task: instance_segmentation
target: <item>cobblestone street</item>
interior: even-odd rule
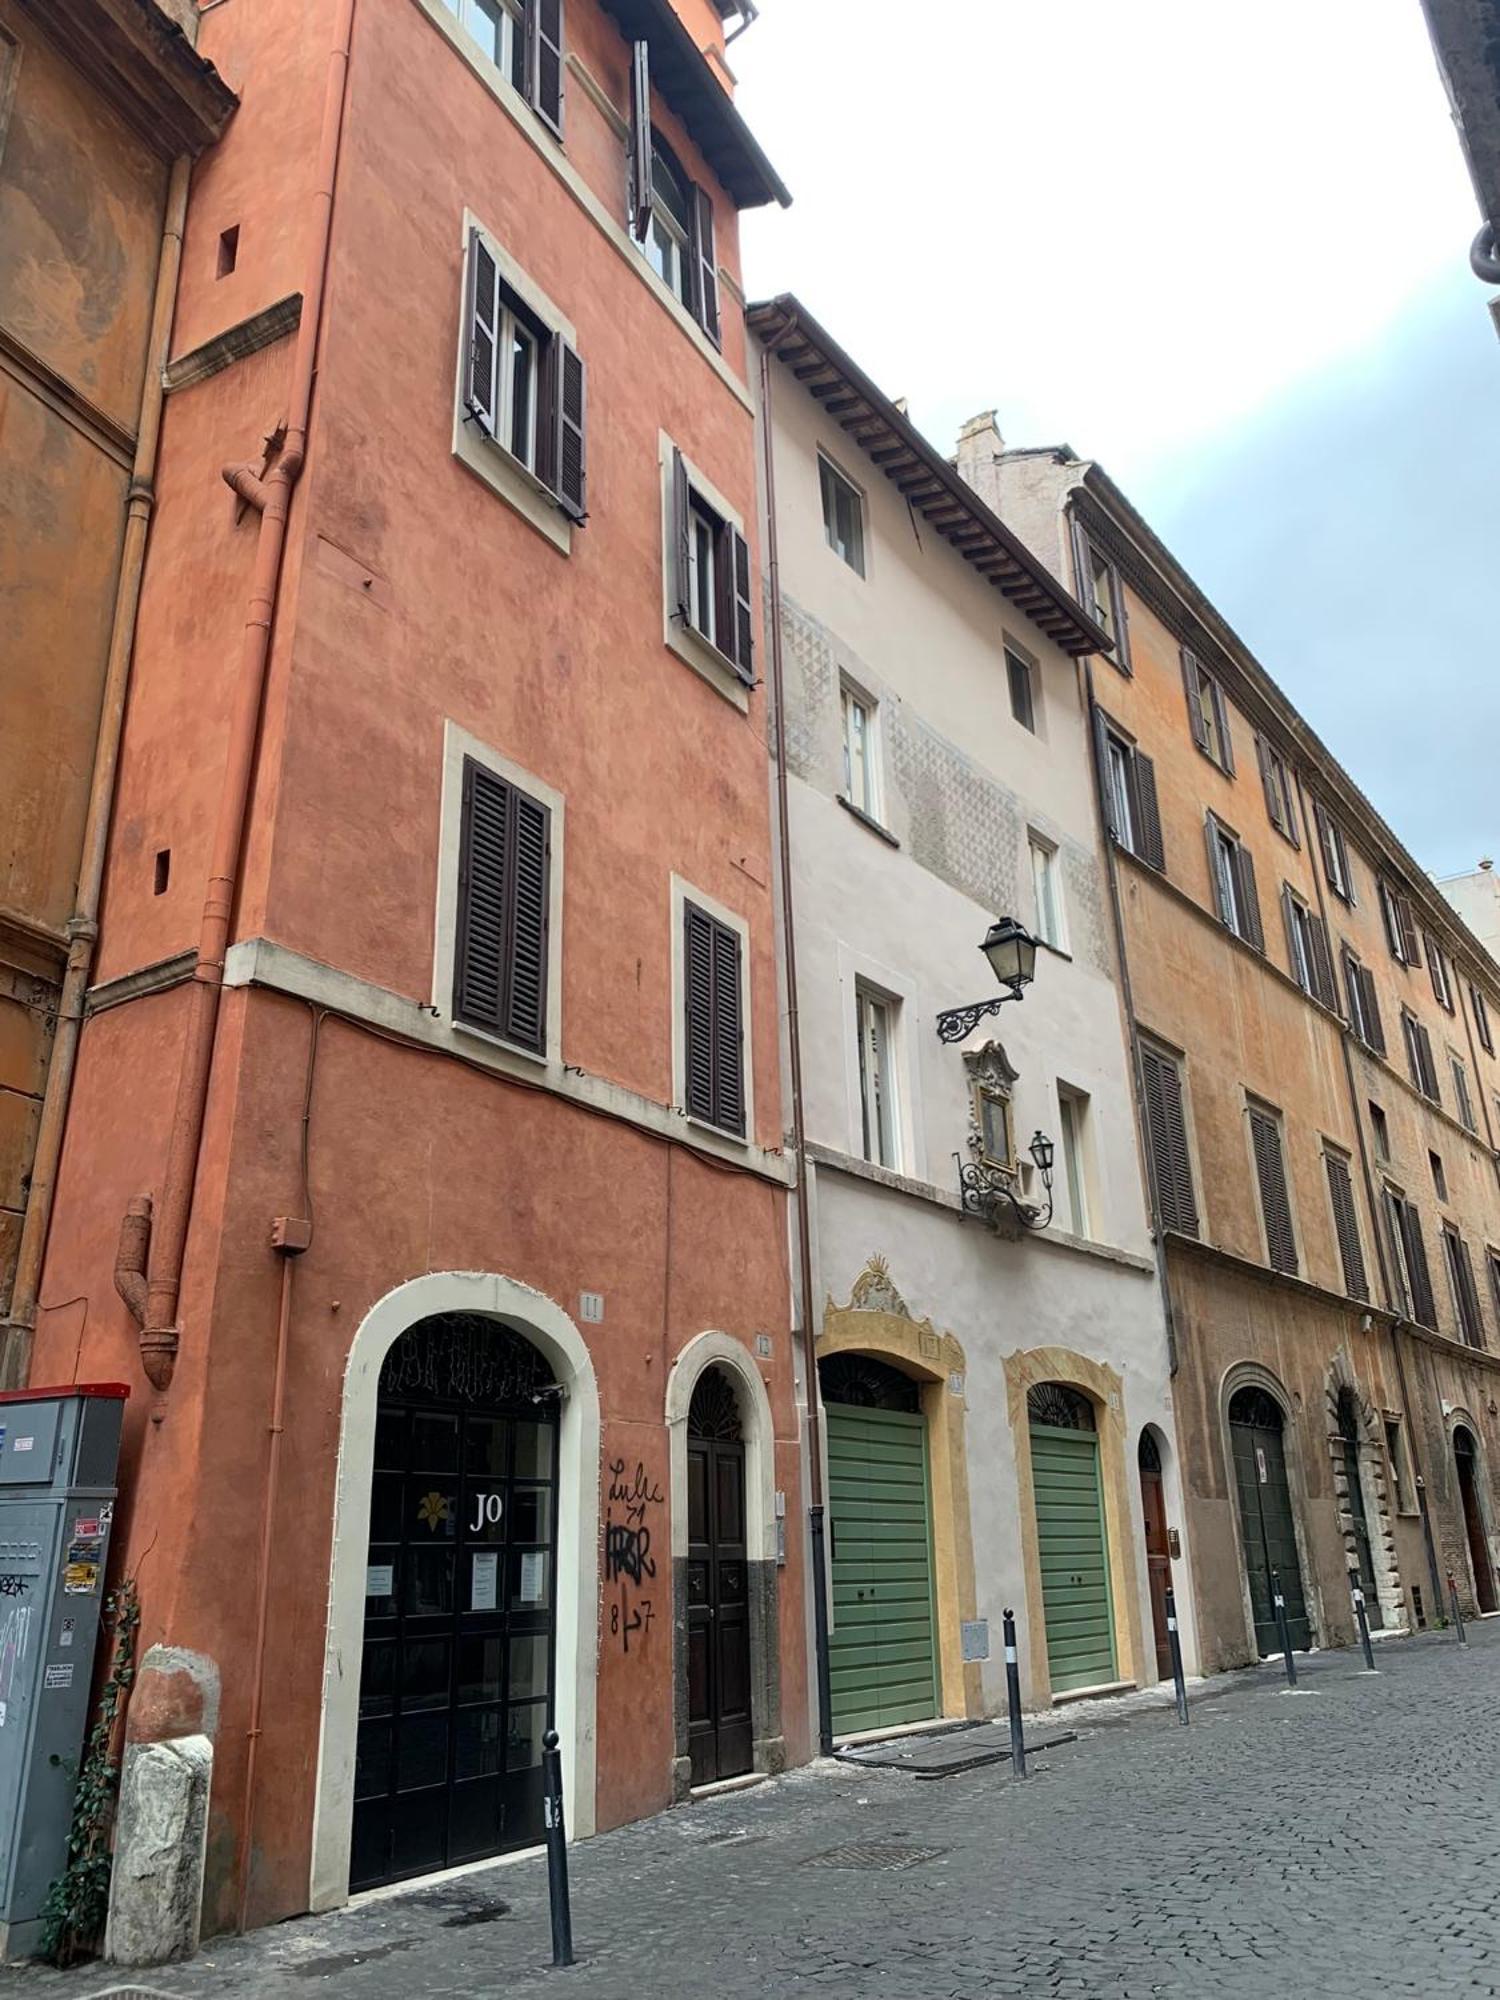
[[[1104,1715],[1077,1709],[1078,1740],[1037,1758],[1024,1786],[1002,1764],[939,1781],[833,1764],[689,1807],[585,1843],[573,1853],[573,1908],[580,1965],[566,1975],[549,1970],[545,1868],[538,1858],[483,1869],[208,1948],[192,1966],[143,1975],[15,1973],[8,1988],[31,2000],[141,1991],[177,1996],[305,1996],[322,1988],[357,2000],[502,1994],[511,2000],[576,1991],[598,2000],[737,2000],[800,1993],[924,2000],[961,1996],[1311,1995],[1500,1993],[1500,1924],[1494,1885],[1500,1842],[1500,1622],[1471,1628],[1466,1650],[1448,1633],[1378,1647],[1379,1677],[1364,1676],[1357,1651],[1302,1659],[1300,1691],[1287,1693],[1275,1666],[1196,1687],[1190,1730],[1155,1702]]]

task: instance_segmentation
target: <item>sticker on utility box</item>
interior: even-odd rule
[[[49,1690],[70,1688],[73,1684],[74,1668],[73,1662],[47,1665],[44,1674],[44,1687]]]
[[[64,1594],[93,1594],[97,1591],[103,1558],[103,1535],[96,1520],[88,1519],[77,1523],[67,1551],[64,1573]]]

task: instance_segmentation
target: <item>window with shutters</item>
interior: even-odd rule
[[[1154,761],[1142,752],[1131,737],[1100,708],[1094,708],[1096,755],[1102,806],[1106,826],[1114,842],[1154,868],[1165,872],[1164,848],[1157,796]]]
[[[737,1138],[746,1138],[750,1128],[750,1096],[748,1038],[749,1004],[747,956],[748,932],[742,920],[674,880],[673,891],[677,917],[676,959],[681,999],[676,1069],[682,1107],[690,1118]]]
[[[1143,1043],[1140,1052],[1142,1091],[1148,1154],[1157,1214],[1163,1227],[1196,1237],[1201,1233],[1189,1147],[1183,1073],[1179,1059],[1165,1050]]]
[[[1034,830],[1029,830],[1028,837],[1035,905],[1035,935],[1039,941],[1060,952],[1067,950],[1061,869],[1056,845]]]
[[[1450,965],[1445,955],[1430,933],[1425,933],[1424,939],[1427,961],[1435,998],[1444,1009],[1451,1014],[1456,1012],[1454,989]]]
[[[1495,1050],[1487,1004],[1484,995],[1471,981],[1468,990],[1476,1031],[1481,1044],[1487,1053],[1494,1054]]]
[[[896,1044],[900,1001],[856,980],[855,1001],[858,1081],[860,1094],[861,1150],[866,1161],[897,1171],[901,1166]]]
[[[1356,1299],[1367,1300],[1369,1295],[1366,1270],[1359,1230],[1348,1155],[1330,1144],[1325,1146],[1324,1162],[1336,1237],[1339,1249],[1346,1293]]]
[[[1300,845],[1293,791],[1288,767],[1279,751],[1263,737],[1255,738],[1258,762],[1262,777],[1268,815],[1273,826],[1295,847]]]
[[[1222,923],[1256,950],[1264,951],[1264,935],[1261,921],[1253,860],[1248,850],[1234,833],[1210,813],[1206,822],[1209,864],[1216,909]]]
[[[1477,1121],[1470,1091],[1467,1067],[1463,1059],[1450,1049],[1449,1059],[1458,1119],[1470,1133],[1477,1133]]]
[[[1342,952],[1344,978],[1350,1025],[1365,1046],[1381,1056],[1387,1052],[1374,978],[1346,943]]]
[[[1391,1253],[1393,1281],[1402,1313],[1435,1330],[1437,1326],[1436,1306],[1418,1211],[1397,1188],[1387,1185],[1382,1194],[1382,1205]]]
[[[453,1019],[537,1054],[547,1054],[551,851],[551,815],[549,807],[471,756],[463,761],[452,981]]]
[[[1005,645],[1004,654],[1011,711],[1014,718],[1022,727],[1035,735],[1037,727],[1036,714],[1036,694],[1037,672],[1035,664],[1010,643]]]
[[[827,546],[860,577],[865,576],[864,498],[859,489],[820,451],[818,457],[823,522]]]
[[[1232,776],[1235,769],[1227,705],[1220,685],[1189,650],[1182,648],[1181,663],[1191,733],[1196,746],[1225,773]]]
[[[1498,1323],[1500,1323],[1500,1251],[1491,1245],[1486,1245],[1485,1259],[1489,1278],[1491,1301]]]
[[[1469,1250],[1456,1229],[1446,1223],[1442,1230],[1444,1252],[1459,1330],[1466,1343],[1475,1347],[1484,1347],[1483,1324]]]
[[[1434,1103],[1442,1102],[1429,1031],[1408,1009],[1402,1009],[1403,1034],[1411,1080],[1420,1093]]]
[[[666,289],[717,347],[721,342],[719,284],[712,196],[707,189],[694,183],[652,120],[648,44],[639,40],[632,46],[631,111],[628,164],[630,225],[643,255]]]
[[[1281,1115],[1269,1107],[1252,1103],[1248,1108],[1251,1143],[1259,1192],[1268,1263],[1276,1270],[1294,1274],[1298,1268],[1298,1255],[1283,1153]]]
[[[561,549],[571,547],[571,529],[587,517],[587,474],[585,450],[586,370],[569,323],[493,238],[470,217],[468,225],[454,450],[466,463]]]
[[[563,32],[563,0],[443,0],[443,4],[484,55],[558,137],[562,136],[564,57]]]
[[[1109,637],[1110,650],[1107,656],[1125,674],[1131,671],[1124,592],[1118,568],[1104,553],[1081,524],[1075,521],[1075,561],[1078,580],[1078,596],[1085,610]]]
[[[1422,955],[1410,899],[1381,878],[1378,884],[1378,892],[1384,925],[1391,954],[1398,962],[1410,968],[1422,965]]]
[[[1338,1012],[1338,1000],[1327,929],[1323,919],[1309,909],[1289,884],[1283,884],[1282,901],[1288,948],[1289,969],[1302,990],[1332,1012]]]
[[[1326,880],[1331,891],[1349,906],[1354,906],[1356,901],[1353,876],[1343,832],[1338,822],[1320,800],[1314,800],[1313,805],[1315,827]]]
[[[731,682],[743,707],[743,686],[754,686],[752,584],[749,549],[740,518],[710,483],[672,442],[663,436],[666,643],[726,693]]]

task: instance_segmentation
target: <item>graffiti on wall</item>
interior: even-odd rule
[[[633,1636],[640,1644],[649,1633],[654,1620],[653,1596],[642,1595],[657,1576],[653,1523],[665,1501],[663,1489],[647,1472],[643,1462],[637,1461],[632,1471],[623,1457],[610,1461],[604,1528],[605,1583],[612,1596],[609,1608],[609,1632],[628,1656]]]

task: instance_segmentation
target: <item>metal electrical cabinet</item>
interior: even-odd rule
[[[111,1384],[22,1391],[0,1395],[0,1958],[24,1957],[37,1950],[47,1890],[64,1869],[76,1780],[84,1743],[114,1505],[125,1386]]]

